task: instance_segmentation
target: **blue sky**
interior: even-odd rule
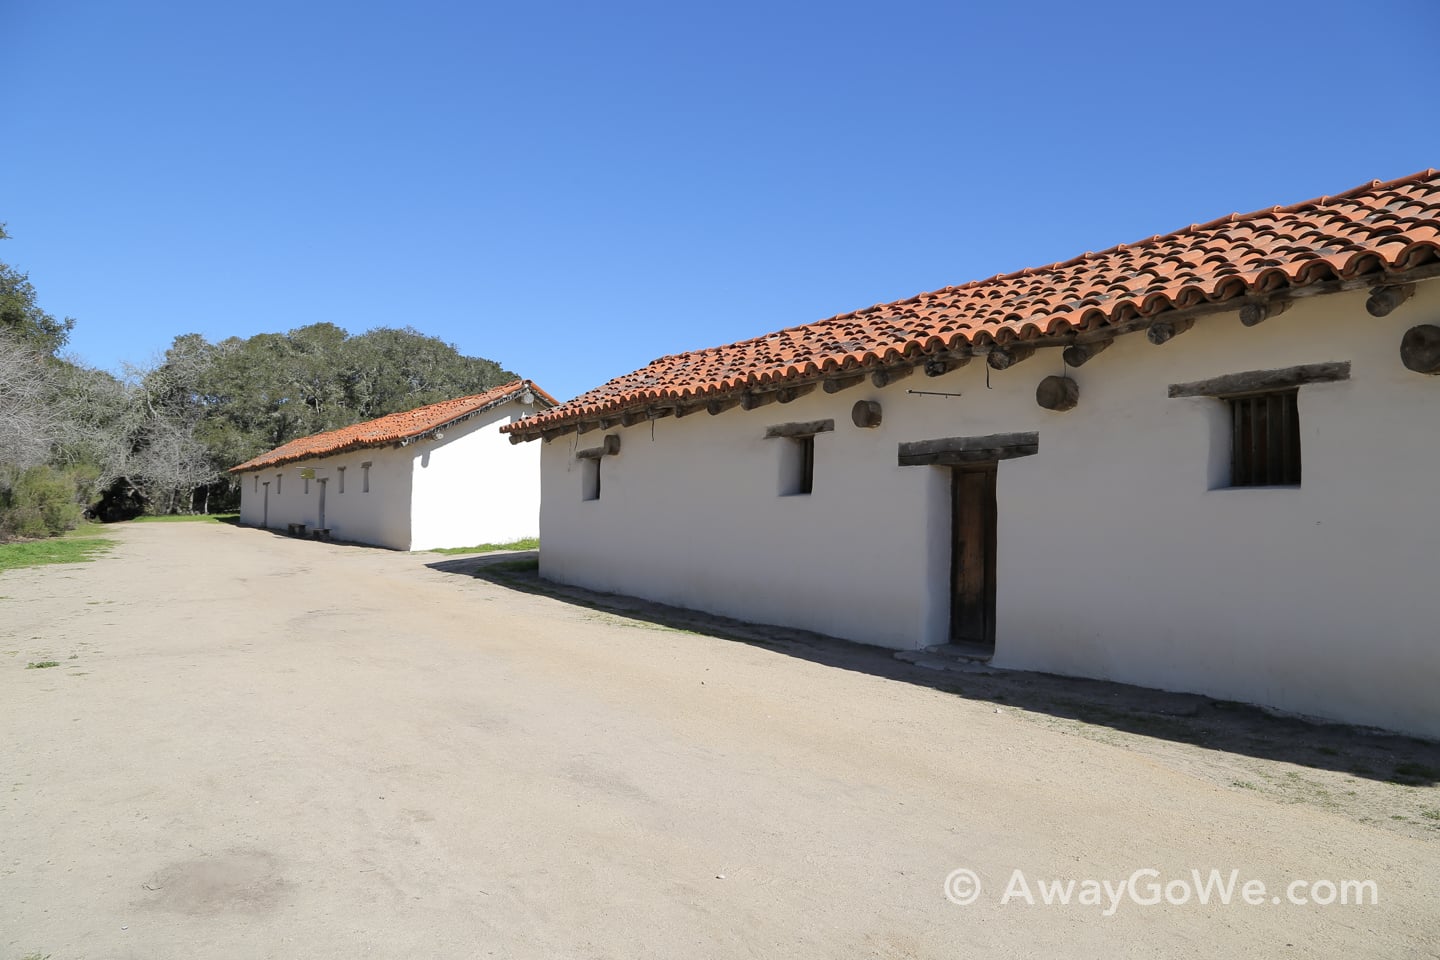
[[[1306,199],[1440,165],[1440,125],[1434,105],[1440,4],[1419,1],[1022,4],[672,3],[253,2],[245,4],[0,0],[0,82],[7,93],[6,147],[0,151],[0,216],[14,239],[0,243],[0,259],[29,272],[47,311],[77,318],[71,350],[97,367],[152,358],[183,332],[219,339],[330,321],[352,330],[411,324],[570,396],[667,353],[719,344],[956,283],[1046,263],[1236,212]]]

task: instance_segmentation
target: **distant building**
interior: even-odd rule
[[[1257,703],[1317,716],[1440,737],[1440,581],[1436,561],[1440,524],[1440,173],[1428,172],[1293,206],[1227,218],[1056,264],[957,286],[727,345],[663,358],[559,406],[501,428],[516,441],[543,439],[542,576],[559,581],[891,647],[991,658],[995,665],[1114,680]]]
[[[331,538],[407,550],[417,550],[510,541],[537,534],[539,505],[539,453],[513,447],[496,427],[552,407],[556,400],[529,380],[518,380],[481,394],[442,402],[292,441],[231,469],[242,485],[241,524],[282,530],[303,523],[308,533],[319,529]]]

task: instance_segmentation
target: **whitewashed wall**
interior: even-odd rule
[[[446,431],[444,441],[425,441],[414,461],[411,550],[508,542],[538,534],[540,505],[540,451],[537,444],[511,444],[498,428],[534,408],[513,401]]]
[[[948,627],[950,512],[945,468],[896,466],[898,442],[941,437],[1038,430],[1040,454],[999,464],[996,664],[1211,694],[1331,718],[1440,737],[1440,579],[1434,559],[1440,543],[1440,378],[1411,374],[1398,361],[1399,338],[1411,324],[1440,322],[1440,280],[1382,320],[1365,313],[1365,291],[1309,298],[1256,328],[1243,328],[1233,312],[1209,317],[1164,347],[1131,334],[1076,371],[1081,403],[1067,414],[1041,410],[1033,399],[1040,378],[1061,372],[1059,352],[1049,349],[1003,373],[978,362],[937,379],[913,376],[878,391],[867,384],[830,396],[819,390],[790,404],[685,417],[620,430],[622,452],[603,461],[601,499],[583,502],[575,435],[543,444],[542,575],[556,580],[898,648],[944,643]],[[1351,361],[1351,381],[1300,388],[1303,484],[1299,489],[1210,489],[1229,467],[1224,403],[1213,399],[1167,399],[1167,384],[1245,371],[1328,361]],[[816,439],[814,494],[778,497],[781,440],[762,439],[767,424],[834,417],[837,429]],[[883,403],[883,426],[865,431],[850,424],[849,408],[863,398]],[[911,396],[908,389],[962,392],[960,399]],[[577,440],[582,447],[601,442],[596,431]]]
[[[260,527],[264,518],[265,483],[270,483],[268,527],[282,531],[292,522],[319,526],[319,479],[327,480],[325,521],[333,538],[409,551],[510,541],[538,533],[540,497],[539,476],[540,451],[535,444],[511,445],[498,426],[533,410],[534,406],[510,402],[445,430],[443,440],[426,439],[409,445],[368,448],[247,473],[242,476],[241,523]],[[369,493],[364,490],[362,464],[371,463]],[[317,476],[306,486],[300,471],[313,468]],[[339,480],[340,467],[346,467],[343,494]]]
[[[410,507],[415,456],[409,448],[384,447],[357,450],[329,457],[314,458],[242,475],[241,523],[261,527],[263,517],[264,483],[270,483],[268,528],[284,531],[289,523],[305,523],[309,529],[319,525],[319,479],[327,479],[325,522],[333,538],[409,550],[411,532]],[[364,491],[362,464],[371,462],[369,492]],[[315,469],[316,479],[310,481],[308,492],[301,476],[302,469]],[[339,467],[345,467],[344,492],[340,492]],[[284,476],[277,486],[277,475]],[[256,491],[256,476],[261,484]]]

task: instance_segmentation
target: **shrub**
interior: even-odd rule
[[[11,469],[0,477],[0,540],[18,538],[33,538],[56,536],[75,527],[84,512],[77,500],[78,486],[85,479],[74,472],[65,472],[43,465],[21,470]]]

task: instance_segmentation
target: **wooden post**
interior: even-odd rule
[[[1178,318],[1169,320],[1160,320],[1150,325],[1147,331],[1147,338],[1152,344],[1161,345],[1168,342],[1191,328],[1195,322],[1194,318]]]
[[[856,427],[865,428],[874,428],[880,425],[882,417],[882,411],[881,404],[876,401],[862,401],[856,402],[852,408],[852,421]]]
[[[1382,285],[1373,288],[1366,304],[1366,309],[1373,317],[1385,317],[1413,295],[1415,288],[1413,282],[1408,284]]]
[[[907,365],[877,368],[871,375],[872,384],[877,388],[881,388],[911,375],[914,370],[913,365]]]
[[[1070,367],[1077,368],[1082,366],[1096,355],[1104,351],[1113,343],[1113,339],[1105,339],[1082,344],[1074,344],[1064,349],[1063,354],[1064,363]]]
[[[830,395],[861,383],[865,380],[865,376],[862,372],[857,374],[829,378],[824,381],[824,391]]]
[[[927,358],[924,364],[924,372],[927,377],[937,377],[956,369],[963,367],[969,363],[972,358],[971,356],[940,355]]]
[[[1251,301],[1244,304],[1239,311],[1239,317],[1242,324],[1247,327],[1253,327],[1267,319],[1278,316],[1287,310],[1290,305],[1290,301],[1285,299],[1278,299],[1267,302]]]
[[[817,385],[813,383],[794,386],[788,386],[780,388],[777,392],[777,399],[781,404],[789,403],[800,397],[812,392]]]
[[[1077,406],[1079,394],[1078,384],[1073,378],[1052,375],[1044,378],[1037,387],[1036,402],[1043,408],[1059,412],[1067,411]]]
[[[1440,326],[1432,324],[1422,324],[1410,328],[1403,336],[1400,351],[1402,362],[1406,368],[1418,373],[1430,375],[1440,374]]]
[[[741,408],[748,411],[774,402],[777,398],[775,391],[763,393],[747,392],[741,395],[740,404]]]
[[[1035,351],[1035,347],[1023,344],[1014,344],[1004,347],[998,346],[992,347],[987,357],[987,362],[992,369],[999,370],[1005,370],[1032,356]]]

